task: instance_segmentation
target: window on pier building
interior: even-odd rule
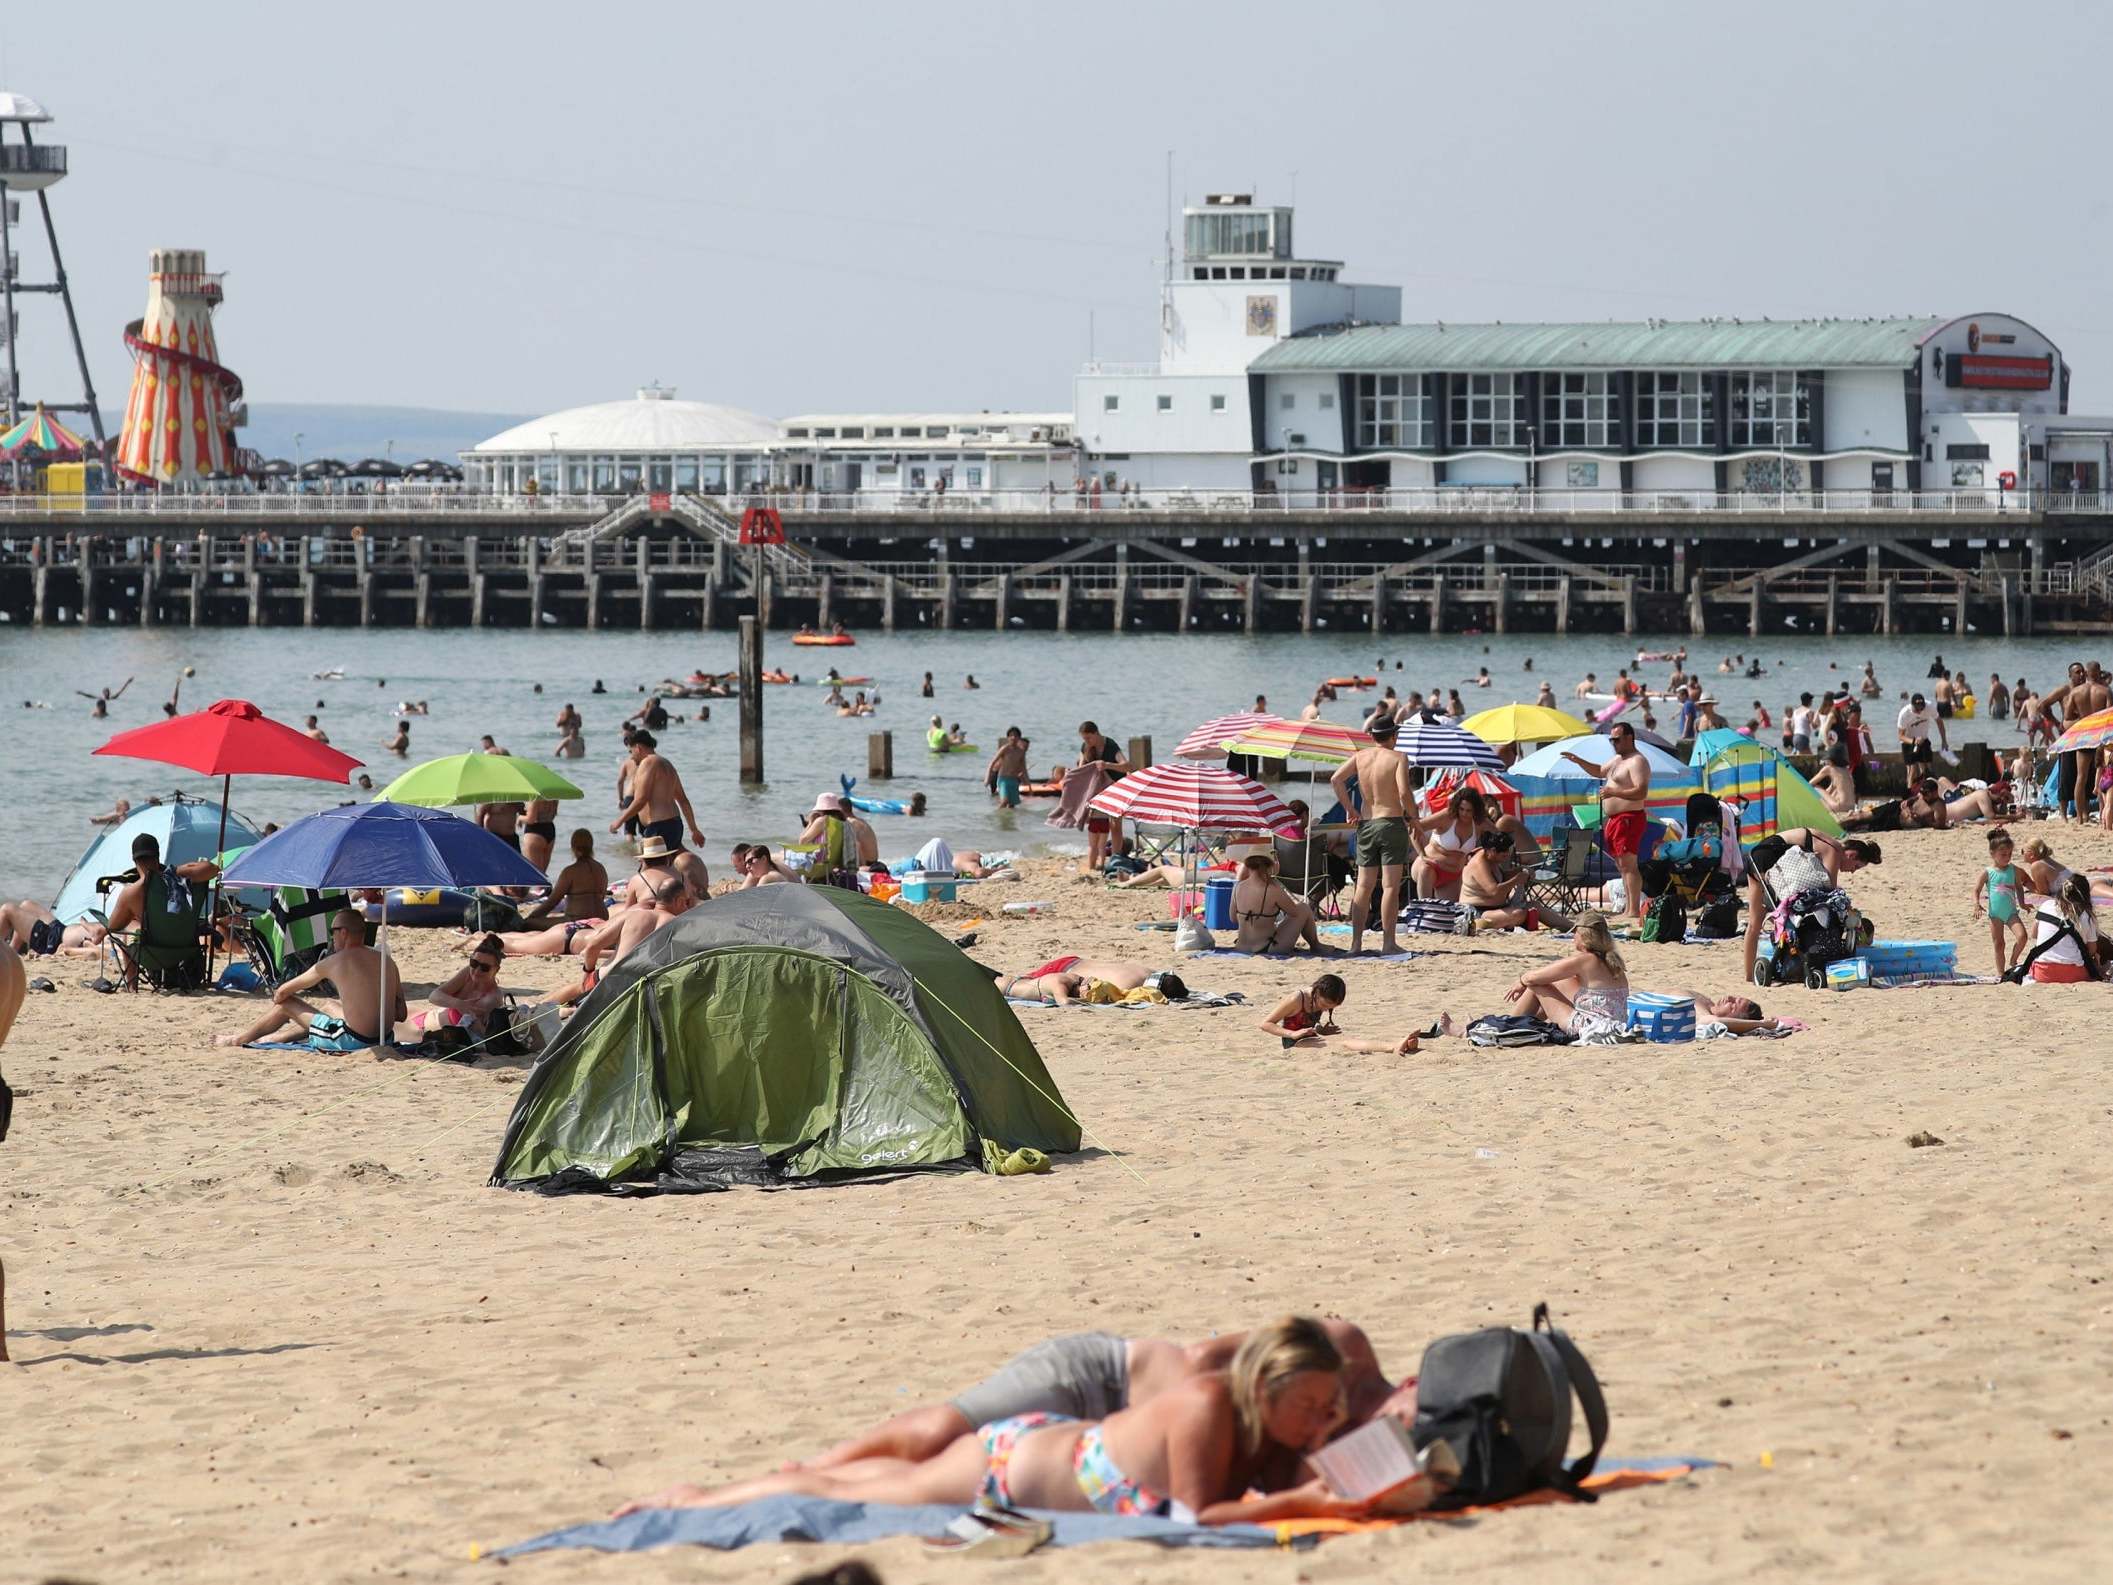
[[[1519,433],[1525,416],[1521,411],[1517,376],[1511,373],[1458,375],[1453,379],[1449,419],[1449,441],[1455,447],[1510,447],[1522,443]]]
[[[1215,413],[1221,413],[1227,410],[1227,397],[1222,394],[1211,394],[1210,399],[1210,410]]]
[[[1118,395],[1106,394],[1103,398],[1103,411],[1110,413],[1119,411],[1120,399]]]
[[[1542,447],[1552,449],[1560,447],[1601,448],[1620,445],[1620,399],[1616,377],[1602,372],[1564,372],[1545,372],[1541,378],[1543,416],[1538,438]]]
[[[1157,411],[1164,413],[1173,411],[1173,397],[1169,394],[1159,394],[1156,399]]]
[[[1810,388],[1805,376],[1791,371],[1736,371],[1730,375],[1729,403],[1730,443],[1733,447],[1810,446],[1812,438],[1810,419]]]
[[[1358,423],[1359,445],[1366,449],[1433,449],[1436,405],[1429,392],[1429,376],[1416,374],[1357,375]]]
[[[1635,374],[1636,409],[1636,441],[1639,447],[1698,447],[1715,445],[1717,419],[1712,382],[1702,374],[1647,371]]]

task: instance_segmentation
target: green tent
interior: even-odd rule
[[[1742,810],[1740,833],[1742,845],[1749,846],[1776,831],[1806,827],[1839,839],[1844,833],[1841,824],[1812,784],[1772,746],[1726,732],[1727,741],[1711,745],[1706,738],[1698,740],[1691,762],[1698,766],[1702,787],[1714,796],[1739,800]]]
[[[491,1181],[502,1186],[569,1190],[671,1177],[723,1182],[727,1174],[778,1181],[961,1163],[987,1167],[992,1150],[1076,1151],[1081,1132],[1032,1043],[993,981],[949,942],[907,912],[840,888],[789,884],[739,891],[706,902],[657,930],[609,971],[538,1063],[513,1110]]]

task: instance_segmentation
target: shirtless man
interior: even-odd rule
[[[2051,717],[2052,707],[2060,705],[2062,724],[2071,725],[2113,705],[2113,693],[2095,661],[2087,668],[2083,662],[2072,660],[2067,670],[2067,680],[2040,697],[2038,714]],[[2058,769],[2057,815],[2065,813],[2074,824],[2086,823],[2086,808],[2090,801],[2095,750],[2085,749],[2062,753]]]
[[[1393,747],[1398,732],[1392,723],[1380,722],[1369,728],[1376,745],[1360,750],[1331,777],[1331,788],[1356,828],[1355,852],[1359,879],[1352,907],[1350,953],[1359,952],[1377,887],[1382,909],[1382,951],[1389,954],[1399,951],[1397,934],[1403,882],[1410,859],[1411,836],[1407,813],[1412,796],[1406,759]]]
[[[532,801],[527,807],[520,826],[522,856],[547,875],[556,837],[555,816],[557,812],[557,801],[553,799]]]
[[[1651,771],[1649,762],[1638,749],[1633,726],[1617,720],[1607,732],[1615,752],[1611,761],[1596,764],[1568,751],[1562,756],[1602,781],[1603,837],[1624,881],[1624,915],[1643,923],[1645,908],[1638,853],[1645,827]]]
[[[596,932],[582,952],[583,970],[590,984],[600,970],[618,961],[656,930],[688,911],[693,905],[694,900],[687,886],[672,876],[661,880],[655,887],[650,906],[630,908]]]
[[[26,993],[27,976],[23,965],[11,948],[0,942],[0,1045],[4,1045]],[[9,1360],[6,1346],[4,1266],[0,1266],[0,1363]],[[11,1093],[0,1078],[0,1141],[4,1141],[8,1128],[8,1117],[12,1103]]]
[[[1051,1338],[1015,1357],[990,1377],[951,1399],[902,1412],[806,1461],[787,1468],[837,1469],[865,1458],[889,1457],[919,1460],[931,1458],[967,1431],[1018,1415],[1042,1411],[1093,1420],[1150,1399],[1198,1375],[1226,1368],[1246,1334],[1234,1332],[1187,1345],[1165,1338],[1121,1338],[1103,1332]],[[1415,1409],[1415,1383],[1397,1386],[1385,1377],[1369,1338],[1358,1326],[1338,1318],[1322,1322],[1342,1356],[1347,1425],[1359,1425],[1384,1412],[1412,1422]]]
[[[317,715],[311,714],[304,719],[304,732],[310,739],[327,746],[330,740],[327,734],[319,725]]]
[[[518,853],[522,847],[519,825],[525,806],[521,802],[478,805],[475,812],[477,824],[497,837]]]
[[[408,720],[398,719],[393,737],[382,741],[381,745],[385,751],[393,753],[400,757],[407,756],[410,740]]]
[[[1146,963],[1128,960],[1087,960],[1075,955],[1063,955],[1004,984],[1004,995],[1025,1000],[1040,999],[1058,1007],[1079,1003],[1090,983],[1098,980],[1124,992],[1140,988],[1153,979],[1172,982],[1160,987],[1170,1000],[1186,999],[1186,988],[1177,977],[1161,974]]]
[[[680,848],[686,822],[691,842],[700,847],[706,841],[676,769],[657,752],[657,741],[649,731],[633,732],[628,755],[635,766],[628,803],[608,828],[612,834],[622,829],[626,820],[636,818],[641,838],[659,837],[671,848]]]
[[[216,1035],[215,1046],[238,1047],[265,1041],[285,1031],[297,1031],[311,1048],[326,1051],[352,1051],[376,1045],[382,1037],[393,1036],[394,1023],[407,1017],[407,1005],[395,963],[364,943],[364,916],[348,908],[333,915],[331,925],[332,952],[302,974],[281,984],[273,993],[274,1009],[241,1033]],[[302,995],[327,979],[339,992],[339,1011],[330,1014],[302,999]],[[390,1028],[376,1032],[373,1026],[385,996],[390,1010]]]
[[[584,740],[579,725],[576,723],[564,731],[555,749],[555,756],[564,759],[578,759],[585,756]]]
[[[1019,808],[1021,800],[1020,786],[1027,774],[1027,743],[1017,726],[1009,727],[986,769],[986,783],[1002,806],[1008,809]]]
[[[94,958],[100,956],[106,932],[102,926],[90,920],[64,926],[50,909],[28,898],[15,903],[0,905],[0,944],[9,945],[22,956],[47,955]]]

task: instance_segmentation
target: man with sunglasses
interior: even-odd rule
[[[281,984],[273,993],[273,1008],[242,1033],[216,1035],[214,1045],[232,1047],[267,1042],[282,1034],[289,1039],[322,1051],[352,1051],[374,1046],[407,1016],[407,1006],[395,964],[365,943],[365,916],[348,908],[335,914],[331,922],[331,952],[306,972]],[[303,995],[327,980],[338,990],[339,1009],[329,1013],[303,999]],[[384,996],[391,1011],[389,1029],[376,1031],[373,1025]]]
[[[1590,762],[1571,751],[1562,756],[1602,781],[1603,840],[1624,881],[1624,915],[1641,923],[1646,912],[1638,855],[1646,824],[1651,768],[1648,759],[1638,750],[1633,725],[1618,720],[1607,731],[1615,755],[1605,763]]]

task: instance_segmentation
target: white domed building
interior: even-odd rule
[[[782,435],[778,421],[731,407],[677,399],[676,391],[655,385],[640,389],[632,399],[592,404],[549,414],[495,435],[462,454],[468,486],[506,494],[534,487],[539,493],[608,494],[648,491],[744,490],[771,479],[771,457]]]

